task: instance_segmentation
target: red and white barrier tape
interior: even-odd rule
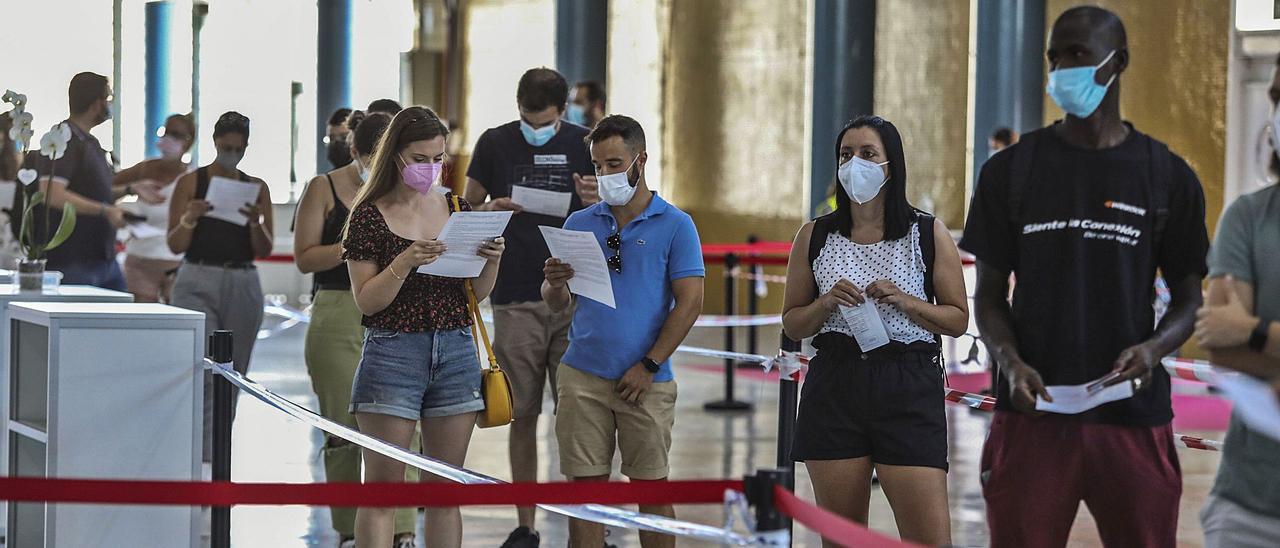
[[[758,273],[744,272],[741,268],[735,267],[729,271],[729,276],[739,279],[754,281],[760,281],[768,283],[784,284],[788,281],[785,275],[775,275]]]
[[[891,538],[851,522],[832,512],[805,501],[781,486],[775,486],[774,495],[774,502],[780,512],[821,535],[825,540],[851,547],[856,546],[860,548],[907,548],[919,546],[907,542]]]
[[[1160,361],[1170,376],[1181,379],[1214,384],[1223,373],[1220,369],[1205,361],[1170,357],[1166,357]]]

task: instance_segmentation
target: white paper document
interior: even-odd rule
[[[571,266],[575,275],[569,280],[568,285],[571,293],[594,300],[612,308],[616,308],[610,273],[601,246],[592,232],[567,230],[544,226],[539,226],[552,256]]]
[[[254,182],[244,182],[222,177],[215,176],[210,181],[205,200],[210,203],[211,208],[204,216],[222,220],[243,226],[248,224],[249,219],[239,211],[246,208],[248,204],[256,204],[260,193],[261,184]]]
[[[1251,429],[1272,438],[1273,440],[1280,441],[1280,404],[1275,393],[1268,384],[1245,374],[1228,374],[1220,376],[1217,386],[1232,400],[1234,413]]]
[[[567,217],[571,203],[572,193],[566,192],[557,192],[516,185],[512,189],[511,201],[520,206],[524,212],[540,214],[563,218]]]
[[[854,307],[840,306],[842,315],[852,331],[855,339],[863,352],[867,352],[888,344],[890,340],[884,323],[873,301],[867,300],[862,304]]]
[[[1036,409],[1042,411],[1065,414],[1078,414],[1103,404],[1131,397],[1133,393],[1133,383],[1126,381],[1090,392],[1087,387],[1092,384],[1047,386],[1046,389],[1054,402],[1049,402],[1037,397]]]
[[[480,275],[486,263],[486,259],[478,254],[481,247],[487,242],[502,235],[512,215],[512,211],[492,212],[464,212],[452,213],[436,239],[446,245],[446,251],[433,262],[419,267],[417,271],[421,273],[444,277],[461,278],[474,278]]]

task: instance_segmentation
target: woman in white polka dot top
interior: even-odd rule
[[[854,521],[867,522],[873,467],[893,509],[902,539],[928,545],[950,545],[950,522],[947,497],[947,427],[944,406],[944,378],[939,356],[938,335],[960,336],[968,327],[968,306],[958,250],[944,224],[914,209],[906,199],[907,172],[901,137],[894,125],[878,116],[862,116],[847,124],[835,138],[839,180],[836,211],[804,225],[796,236],[789,261],[783,318],[784,331],[795,340],[811,337],[818,352],[810,364],[802,392],[792,458],[806,463],[820,505]],[[887,341],[863,334],[878,321],[882,321]]]

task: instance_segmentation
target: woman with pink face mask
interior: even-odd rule
[[[191,169],[184,157],[194,142],[194,124],[190,115],[175,115],[168,117],[157,145],[162,157],[145,160],[130,168],[118,172],[113,179],[113,190],[116,197],[131,194],[138,195],[137,203],[123,204],[123,208],[142,219],[135,218],[131,225],[148,225],[153,229],[129,230],[130,235],[125,242],[126,254],[124,269],[127,286],[137,302],[169,302],[174,281],[173,273],[181,264],[182,255],[169,251],[164,233],[168,232],[168,216],[169,202],[176,180]]]
[[[436,239],[452,212],[453,195],[435,191],[443,166],[448,129],[433,111],[423,107],[409,107],[396,114],[374,152],[368,180],[354,200],[343,243],[352,291],[367,333],[353,384],[350,408],[361,431],[407,449],[420,420],[424,455],[462,466],[477,416],[482,409],[480,365],[470,329],[471,323],[463,279],[438,277],[416,272],[417,267],[435,262],[447,249]],[[387,546],[392,544],[394,513],[393,508],[359,508],[355,524],[356,546]],[[462,524],[458,508],[427,508],[425,529],[429,546],[461,546]],[[478,300],[484,300],[492,290],[505,244],[501,237],[473,251],[488,261],[472,284]],[[363,451],[365,482],[404,482],[405,464],[372,451]],[[443,481],[435,476],[422,474],[423,482]],[[470,211],[469,203],[459,200],[459,211]]]

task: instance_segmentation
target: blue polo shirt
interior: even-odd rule
[[[675,302],[672,290],[672,281],[689,277],[705,277],[705,271],[697,229],[690,216],[664,200],[655,192],[644,212],[624,227],[621,233],[622,274],[610,270],[616,310],[586,297],[576,296],[577,306],[569,334],[570,345],[562,360],[565,365],[602,378],[614,380],[621,378],[627,370],[642,360],[652,347]],[[615,232],[618,224],[608,204],[601,202],[573,214],[564,222],[564,229],[593,232],[606,257],[613,255],[605,240]],[[655,376],[654,382],[670,381],[674,378],[668,359]]]

